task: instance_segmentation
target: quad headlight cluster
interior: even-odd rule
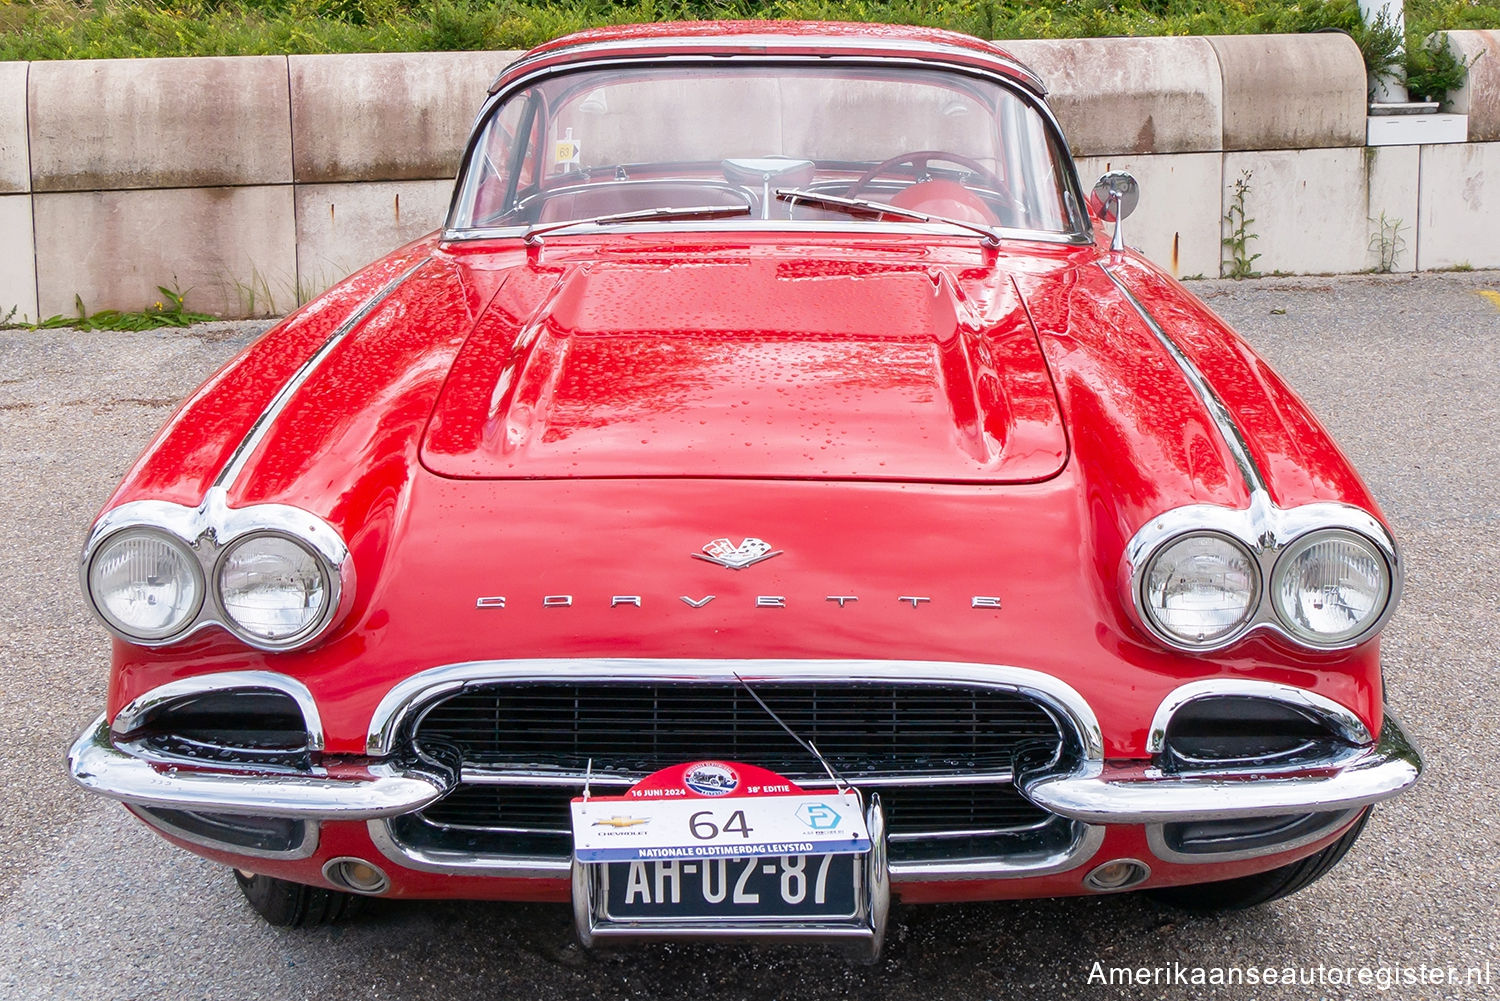
[[[1133,604],[1143,625],[1168,645],[1180,649],[1206,651],[1222,649],[1256,628],[1268,628],[1310,648],[1337,649],[1355,645],[1372,635],[1393,611],[1400,590],[1399,563],[1393,541],[1380,522],[1361,510],[1334,504],[1316,504],[1285,511],[1267,507],[1240,512],[1204,506],[1180,509],[1154,520],[1139,532],[1127,551],[1128,580]]]
[[[196,510],[162,502],[136,502],[111,511],[96,525],[83,556],[83,583],[94,608],[112,632],[144,646],[173,642],[206,625],[221,625],[252,646],[264,649],[288,649],[308,644],[330,626],[350,594],[352,570],[346,547],[333,529],[311,514],[276,504],[231,510],[212,500]]]

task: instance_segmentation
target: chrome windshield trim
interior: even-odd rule
[[[437,777],[378,764],[335,771],[330,769],[258,771],[237,767],[231,768],[164,766],[123,750],[112,742],[110,729],[102,713],[74,744],[67,755],[70,775],[81,787],[107,797],[142,806],[195,811],[307,819],[358,820],[399,815],[419,810],[439,799],[448,789]]]
[[[1281,772],[1270,775],[1258,768],[1216,772],[1209,776],[1164,776],[1153,769],[1119,768],[1108,774],[1096,762],[1086,766],[1082,775],[1040,776],[1022,783],[1022,793],[1038,805],[1060,815],[1095,824],[1149,824],[1334,811],[1367,806],[1399,794],[1417,781],[1424,767],[1419,753],[1392,716],[1386,715],[1378,743],[1362,752],[1322,763],[1304,764],[1298,775]]]
[[[1065,203],[1075,229],[1068,234],[1053,234],[1055,242],[1084,245],[1093,242],[1093,222],[1084,207],[1084,196],[1070,148],[1055,114],[1045,99],[1045,87],[1031,90],[1014,76],[968,63],[945,63],[946,69],[993,81],[1009,89],[1041,115],[1055,145],[1066,188]],[[462,154],[453,193],[443,228],[445,241],[460,239],[455,234],[465,232],[452,226],[463,192],[467,170],[484,125],[493,108],[510,93],[552,75],[577,72],[600,67],[618,67],[619,61],[603,58],[571,61],[536,68],[505,82],[503,72],[476,116]],[[744,61],[762,64],[862,65],[901,66],[931,70],[933,62],[913,56],[742,53]],[[663,64],[689,62],[722,66],[728,56],[711,54],[690,55],[657,53],[650,59]],[[1017,61],[1016,67],[1030,74],[1030,69]],[[1008,231],[998,230],[1004,238]]]
[[[805,236],[855,234],[876,237],[900,234],[945,239],[958,246],[971,241],[945,224],[929,224],[910,221],[872,221],[857,223],[838,220],[778,220],[742,219],[734,222],[713,221],[643,222],[591,226],[586,232],[555,234],[548,244],[555,247],[560,239],[595,240],[604,235],[640,233],[712,233],[741,234],[749,232]],[[1085,235],[996,227],[988,231],[1005,242],[1017,241],[1067,245],[1086,245],[1092,241]],[[523,240],[527,226],[469,229],[444,228],[442,242],[451,243],[506,239]]]
[[[252,670],[248,671],[231,671],[180,679],[158,687],[134,699],[116,714],[111,725],[112,736],[119,737],[138,729],[152,713],[175,701],[208,693],[252,689],[279,691],[291,697],[301,710],[309,738],[308,751],[319,752],[325,748],[325,733],[316,703],[309,689],[302,682],[283,674],[267,671]]]
[[[334,528],[312,512],[282,504],[256,504],[240,508],[228,507],[226,488],[214,485],[197,508],[160,500],[132,501],[105,512],[92,526],[80,559],[79,574],[84,595],[94,613],[111,633],[134,645],[152,648],[172,644],[210,626],[220,626],[251,647],[271,652],[307,646],[343,618],[352,605],[356,582],[354,564],[344,540]],[[204,595],[196,613],[180,631],[151,639],[129,634],[114,627],[96,606],[89,580],[91,564],[103,544],[120,532],[141,527],[164,533],[181,542],[197,561],[204,582]],[[285,536],[310,548],[318,558],[329,594],[322,615],[300,633],[275,641],[267,641],[241,630],[224,608],[218,584],[218,572],[222,556],[241,539],[258,534]]]
[[[1267,493],[1266,479],[1250,452],[1247,440],[1226,406],[1200,371],[1183,350],[1165,331],[1139,300],[1107,264],[1100,262],[1099,268],[1116,287],[1181,371],[1189,384],[1202,401],[1241,474],[1248,490],[1252,493]]]
[[[1242,696],[1275,701],[1295,707],[1332,726],[1343,739],[1354,745],[1368,745],[1373,739],[1363,721],[1351,710],[1330,698],[1308,690],[1289,685],[1247,679],[1219,678],[1191,682],[1172,691],[1160,704],[1153,717],[1147,739],[1147,753],[1155,755],[1165,751],[1166,732],[1174,715],[1183,707],[1195,701],[1228,696]]]
[[[1084,760],[1099,761],[1103,758],[1102,730],[1090,706],[1075,689],[1054,677],[1028,669],[999,665],[931,661],[817,660],[781,659],[750,660],[600,658],[592,659],[530,659],[478,661],[442,666],[418,673],[392,687],[373,712],[367,736],[367,754],[383,758],[395,750],[395,738],[406,716],[439,696],[460,690],[468,683],[560,682],[723,683],[766,681],[857,683],[861,681],[912,684],[965,684],[1017,692],[1036,699],[1053,712],[1059,723],[1068,728]]]
[[[254,422],[214,481],[214,487],[229,490],[269,431],[273,422],[285,409],[294,395],[344,339],[401,285],[427,263],[430,257],[423,257],[373,294],[334,330],[315,353],[306,359],[278,391]]]
[[[287,851],[275,851],[248,847],[210,837],[181,828],[155,812],[157,808],[136,805],[129,811],[148,826],[162,833],[186,842],[202,847],[244,857],[291,861],[309,858],[316,853],[320,838],[320,824],[314,820],[302,820],[302,839]]]

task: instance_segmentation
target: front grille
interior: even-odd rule
[[[1044,821],[1051,815],[1022,798],[1008,782],[952,785],[882,787],[880,792],[888,830],[893,840],[925,836],[935,831],[1005,831],[1026,828]],[[450,827],[570,835],[569,799],[580,794],[581,789],[543,786],[465,784],[422,813],[430,824]]]
[[[568,800],[580,793],[583,774],[591,768],[599,794],[617,794],[625,783],[669,765],[708,758],[757,764],[809,785],[828,785],[822,767],[742,686],[732,683],[475,683],[428,706],[405,734],[419,754],[447,763],[460,762],[469,780],[402,826],[426,847],[485,853],[566,856],[571,852]],[[960,684],[798,682],[756,682],[755,691],[792,731],[815,745],[841,775],[882,797],[894,860],[971,854],[1003,854],[1006,835],[1032,830],[1056,818],[1022,798],[1009,780],[1021,761],[1034,765],[1053,761],[1066,751],[1064,733],[1051,713],[1037,701],[1019,692]]]
[[[641,684],[563,683],[476,686],[442,700],[422,716],[415,735],[419,749],[456,748],[465,765],[498,769],[539,768],[582,774],[591,759],[595,773],[645,774],[671,764],[703,758],[745,761],[792,776],[819,773],[817,763],[741,686],[718,684]],[[762,684],[755,690],[792,731],[811,743],[847,777],[1009,770],[1018,751],[1032,747],[1054,753],[1061,737],[1056,721],[1037,702],[1011,691],[952,685]]]

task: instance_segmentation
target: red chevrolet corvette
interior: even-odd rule
[[[1366,487],[1305,405],[1219,318],[1120,239],[1136,184],[1118,172],[1084,190],[1036,74],[989,42],[911,27],[726,22],[589,31],[535,49],[501,74],[477,118],[444,229],[369,266],[274,327],[182,404],[103,508],[83,551],[81,580],[115,644],[106,710],[71,749],[71,774],[179,846],[228,866],[258,912],[279,925],[331,920],[359,895],[572,901],[581,939],[747,935],[825,939],[876,955],[892,897],[914,903],[1142,890],[1197,907],[1248,907],[1298,890],[1330,868],[1354,843],[1372,806],[1416,782],[1422,762],[1384,706],[1378,637],[1402,590],[1398,549]]]

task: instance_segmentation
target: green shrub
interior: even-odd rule
[[[1401,51],[1404,39],[1401,27],[1386,16],[1383,9],[1371,25],[1358,21],[1347,28],[1360,50],[1371,84],[1382,78],[1388,79],[1397,76],[1401,63]]]
[[[1448,46],[1446,38],[1440,34],[1431,35],[1424,41],[1414,34],[1408,38],[1405,61],[1406,82],[1409,95],[1414,100],[1446,102],[1449,92],[1462,88],[1475,58],[1458,58]]]
[[[1190,0],[27,0],[0,0],[0,60],[247,54],[495,49],[523,49],[568,32],[595,25],[703,18],[756,17],[912,23],[953,29],[989,38],[1025,38],[1302,32],[1329,29],[1348,30],[1366,51],[1366,60],[1381,61],[1389,39],[1363,28],[1354,0],[1220,0],[1212,5]],[[1407,5],[1408,26],[1424,35],[1437,28],[1500,28],[1500,0],[1410,0]]]

